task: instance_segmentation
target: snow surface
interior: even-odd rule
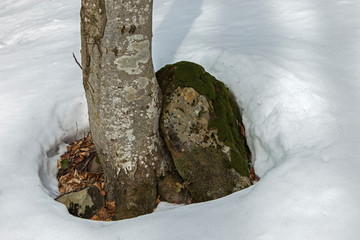
[[[245,190],[211,202],[176,207],[165,204],[156,213],[118,222],[96,222],[72,217],[63,205],[53,200],[57,193],[56,160],[65,150],[65,143],[83,136],[88,130],[86,103],[82,87],[81,72],[71,56],[73,51],[80,59],[79,15],[80,0],[2,0],[0,14],[0,239],[119,239],[123,240],[164,239],[243,239],[250,240],[313,239],[317,240],[346,239],[360,239],[360,168],[358,139],[360,135],[360,0],[223,0],[154,0],[154,26],[153,53],[155,68],[180,60],[190,60],[201,64],[211,73],[228,85],[234,93],[242,109],[248,140],[255,162],[255,170],[262,178],[260,182]]]

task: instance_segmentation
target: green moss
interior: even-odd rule
[[[238,172],[243,176],[247,176],[249,175],[248,170],[248,163],[244,161],[231,161],[231,166]],[[230,150],[231,158],[232,159],[238,159],[242,158],[242,154],[238,152],[234,149],[234,148]]]
[[[216,79],[206,72],[201,66],[194,63],[182,61],[171,65],[167,65],[161,69],[156,73],[157,78],[160,86],[163,91],[163,95],[168,96],[178,87],[192,87],[201,94],[208,96],[212,99],[216,98],[215,97],[215,90],[213,85]],[[168,82],[169,77],[172,81]]]
[[[67,169],[70,163],[69,159],[63,159],[63,161],[62,159],[60,163],[61,165],[61,169],[65,170],[66,169]]]
[[[234,98],[231,92],[224,84],[208,73],[200,65],[190,62],[183,61],[171,65],[167,65],[161,69],[156,74],[157,78],[164,97],[163,109],[165,109],[170,99],[168,97],[179,87],[190,87],[194,89],[200,94],[206,96],[209,102],[211,107],[210,111],[211,119],[209,123],[209,128],[214,128],[218,129],[218,134],[219,140],[223,142],[231,148],[231,164],[238,172],[244,176],[249,176],[248,165],[248,152],[245,140],[240,131],[239,125],[242,121],[240,111]]]
[[[98,154],[96,152],[95,161],[96,163],[101,164],[99,158]]]

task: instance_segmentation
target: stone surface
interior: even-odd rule
[[[159,195],[161,196],[161,200],[164,201],[172,203],[181,204],[187,203],[187,200],[190,196],[186,193],[185,189],[180,189],[178,186],[181,184],[183,184],[183,180],[181,178],[177,173],[178,172],[173,172],[172,174],[168,173],[164,176],[158,179],[158,187]]]
[[[232,95],[225,85],[206,72],[200,65],[188,62],[181,62],[166,66],[157,72],[157,78],[163,94],[163,107],[160,122],[160,128],[167,146],[173,159],[176,169],[184,181],[188,184],[188,188],[195,201],[205,201],[222,197],[236,191],[250,186],[248,163],[249,154],[244,137],[241,134],[241,117],[239,109]]]
[[[92,217],[92,216],[96,214],[97,210],[104,206],[104,199],[101,195],[97,187],[92,185],[92,186],[86,188],[80,191],[66,194],[56,199],[59,202],[65,204],[68,209],[69,213],[75,216],[88,219]]]
[[[89,163],[87,171],[90,173],[97,173],[103,170],[102,166],[101,165],[97,155],[89,162]]]

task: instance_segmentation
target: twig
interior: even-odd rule
[[[75,61],[78,65],[80,68],[81,70],[82,68],[82,67],[80,63],[78,61],[74,53],[72,53],[73,55],[73,57]]]
[[[86,158],[85,157],[85,162],[83,166],[81,167],[80,171],[83,171],[87,169],[90,161],[94,159],[93,158],[96,156],[96,152],[91,152],[89,156]]]

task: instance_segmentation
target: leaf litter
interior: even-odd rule
[[[70,144],[67,148],[67,152],[62,155],[60,160],[57,161],[58,174],[57,175],[59,189],[60,193],[59,197],[72,192],[76,192],[92,185],[96,186],[99,190],[102,196],[106,197],[106,192],[104,186],[104,173],[102,169],[98,169],[98,171],[93,171],[91,165],[100,165],[97,158],[95,147],[93,143],[91,134],[90,132],[87,136]],[[112,218],[115,212],[115,201],[110,202],[105,200],[105,206],[98,210],[97,214],[92,217],[91,220],[104,221],[111,221]]]

